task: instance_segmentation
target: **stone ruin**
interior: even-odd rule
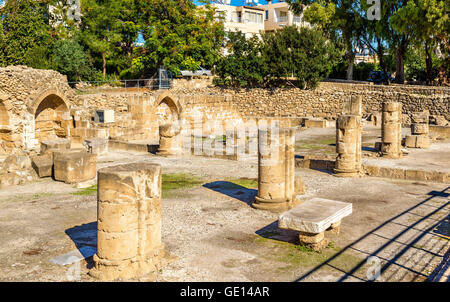
[[[362,130],[361,115],[343,115],[338,117],[336,124],[336,149],[337,157],[334,171],[336,176],[347,177],[356,177],[360,175],[361,171],[361,155],[362,151],[361,140],[362,135],[361,130]]]
[[[126,279],[140,277],[156,270],[162,265],[165,252],[161,239],[161,165],[144,163],[137,163],[110,167],[99,170],[98,175],[98,234],[97,253],[94,257],[95,268],[90,271],[90,275],[100,280],[109,281],[121,278]]]
[[[258,139],[258,193],[253,204],[253,208],[272,211],[283,211],[291,208],[298,204],[297,193],[303,191],[301,178],[298,177],[296,182],[295,172],[295,128],[285,128],[282,126],[289,126],[289,123],[281,123],[281,128],[273,128],[265,130],[260,129]]]
[[[381,150],[383,157],[395,159],[402,158],[403,154],[401,148],[402,150],[402,104],[397,102],[387,102],[383,103],[382,124],[382,141]]]
[[[429,135],[430,131],[429,124],[429,111],[425,111],[412,114],[411,135],[405,137],[405,147],[412,148],[419,148],[426,149],[430,147],[431,143],[431,139]]]

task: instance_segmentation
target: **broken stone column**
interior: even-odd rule
[[[402,104],[398,102],[389,102],[383,103],[382,124],[382,142],[381,151],[383,156],[389,158],[397,159],[402,157],[401,145],[402,141]]]
[[[258,142],[258,193],[253,204],[253,208],[272,211],[284,211],[289,209],[297,204],[295,190],[295,139],[295,128],[281,128],[278,132],[273,128],[269,130],[260,130]]]
[[[98,173],[98,226],[97,253],[94,257],[95,268],[90,271],[90,275],[101,280],[131,279],[145,275],[158,269],[164,256],[164,247],[161,240],[161,166],[157,164],[143,163],[134,163],[101,169]]]
[[[180,134],[181,130],[179,126],[174,124],[167,124],[159,126],[160,138],[160,143],[158,151],[158,155],[178,155],[182,153],[181,138]]]
[[[411,135],[406,137],[405,142],[405,146],[411,148],[421,148],[425,149],[429,148],[431,144],[431,140],[429,136],[429,111],[425,111],[412,114]]]
[[[358,177],[361,172],[361,134],[362,127],[361,116],[353,115],[340,115],[336,122],[336,153],[337,151],[336,165],[334,171],[336,176],[345,177]]]
[[[362,96],[351,96],[349,100],[348,101],[344,103],[343,114],[344,115],[353,115],[362,116]]]

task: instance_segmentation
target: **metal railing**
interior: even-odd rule
[[[147,79],[138,79],[118,80],[118,79],[103,81],[91,81],[69,82],[69,85],[79,94],[90,94],[101,93],[107,91],[119,91],[123,89],[128,91],[134,89],[138,91],[141,90],[145,90],[170,89],[172,84],[173,78],[171,73],[164,68],[160,68],[158,72],[152,77]]]

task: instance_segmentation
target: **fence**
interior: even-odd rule
[[[109,90],[120,91],[120,89],[129,90],[133,89],[138,91],[141,90],[145,90],[170,89],[172,84],[172,74],[164,68],[160,68],[158,72],[152,78],[146,79],[136,79],[120,80],[98,81],[91,81],[69,82],[69,85],[79,94],[88,94],[99,93],[104,92]]]

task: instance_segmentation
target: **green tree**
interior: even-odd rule
[[[79,81],[82,77],[84,78],[89,75],[88,60],[88,56],[81,45],[75,40],[60,40],[55,43],[53,52],[52,61],[52,68],[57,71],[67,76],[69,81]]]
[[[299,82],[301,88],[311,88],[316,87],[320,80],[331,72],[332,68],[338,61],[339,53],[332,42],[328,40],[319,30],[307,28],[298,28],[292,25],[274,33],[268,33],[263,36],[263,40],[262,55],[270,72],[271,77],[281,78],[294,76]]]
[[[132,0],[81,0],[82,15],[81,22],[81,30],[83,41],[93,53],[101,56],[101,68],[103,73],[103,77],[106,77],[108,63],[111,62],[112,67],[116,67],[118,60],[118,56],[124,51],[130,55],[132,52],[131,47],[133,40],[137,35],[138,29],[130,19],[137,18],[135,7],[135,2]]]
[[[49,57],[51,46],[54,41],[52,34],[52,29],[48,21],[47,1],[19,0],[8,0],[0,11],[0,22],[1,26],[0,39],[0,65],[26,65],[36,68],[47,68],[49,64]]]
[[[448,13],[449,1],[429,0],[410,0],[392,16],[392,25],[399,33],[411,35],[417,47],[424,47],[425,51],[425,61],[426,67],[427,83],[431,83],[433,79],[433,53],[442,41],[448,41],[448,31],[450,27]]]
[[[292,10],[298,15],[304,13],[305,20],[316,26],[327,33],[329,38],[335,41],[341,39],[345,49],[345,56],[348,65],[347,74],[347,80],[353,80],[353,70],[356,52],[355,48],[360,45],[360,39],[362,27],[362,17],[360,14],[360,10],[358,1],[348,0],[287,0]]]
[[[248,39],[246,37],[242,32],[230,32],[227,37],[227,49],[228,55],[222,56],[217,64],[216,71],[217,77],[214,82],[218,85],[242,87],[254,87],[263,84],[268,75],[268,69],[265,61],[261,54],[262,42],[258,37],[254,36]]]
[[[216,19],[214,8],[209,5],[199,8],[190,0],[144,0],[139,2],[142,30],[145,41],[145,54],[142,58],[134,61],[140,63],[136,68],[145,68],[141,71],[151,76],[161,65],[178,75],[180,69],[196,70],[200,66],[207,68],[213,67],[220,53],[224,37],[223,23]]]

